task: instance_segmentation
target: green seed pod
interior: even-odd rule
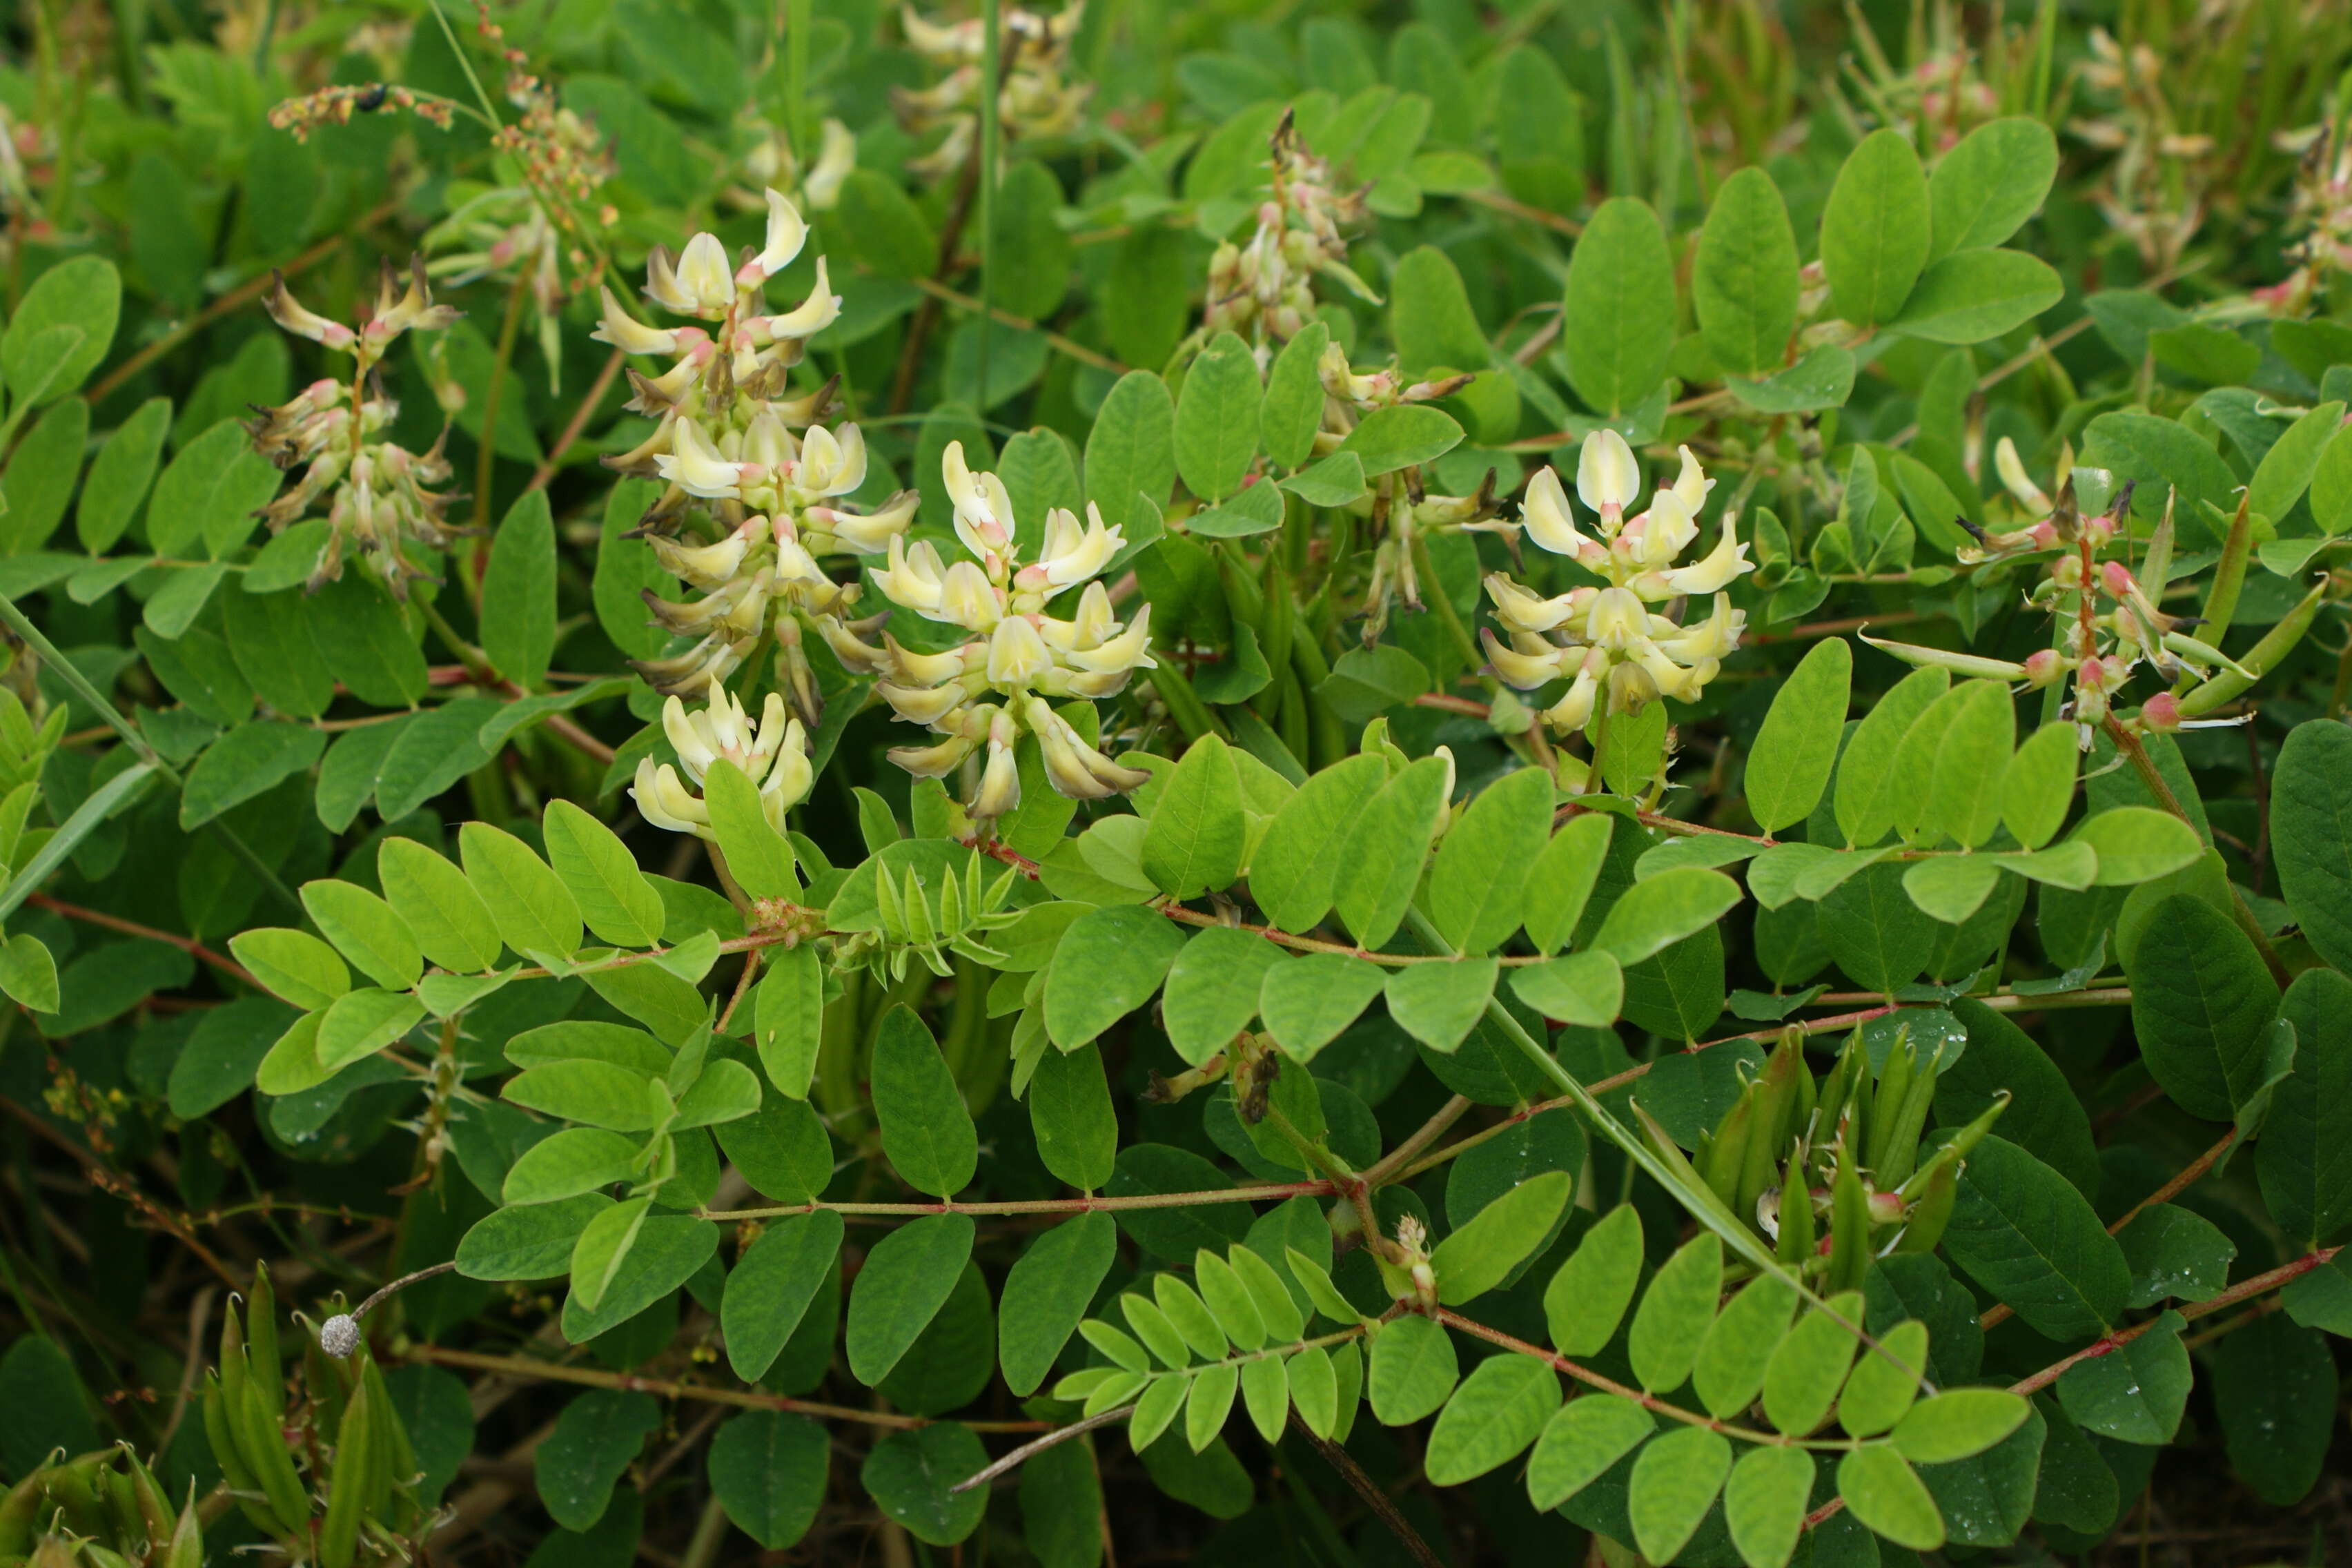
[[[1841,1159],[1832,1189],[1830,1263],[1822,1289],[1832,1293],[1860,1288],[1872,1257],[1868,1198],[1853,1159],[1850,1155]]]
[[[246,1307],[245,1331],[248,1361],[253,1375],[273,1416],[282,1417],[286,1408],[285,1375],[275,1314],[275,1299],[266,1264],[257,1264],[255,1287]]]
[[[281,1534],[295,1535],[305,1530],[310,1514],[310,1498],[294,1466],[276,1415],[271,1412],[256,1379],[249,1379],[237,1406],[229,1412],[231,1430],[240,1456],[257,1480]]]
[[[355,1557],[361,1522],[368,1509],[372,1469],[379,1464],[377,1434],[370,1412],[372,1401],[363,1383],[350,1399],[339,1426],[328,1500],[319,1535],[320,1568],[351,1568]]]
[[[43,1500],[44,1471],[37,1468],[0,1497],[0,1559],[21,1555],[29,1551],[33,1542],[33,1533]]]
[[[1927,1180],[1909,1212],[1906,1226],[1895,1248],[1899,1252],[1930,1252],[1938,1243],[1950,1219],[1956,1200],[1958,1161],[1939,1163]]]

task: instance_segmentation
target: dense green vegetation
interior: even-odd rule
[[[1054,13],[835,0],[578,0],[549,6],[25,2],[0,64],[0,1565],[836,1563],[2324,1563],[2352,1553],[2335,1338],[2352,1326],[2352,11],[2331,0],[1402,5],[1094,0]]]

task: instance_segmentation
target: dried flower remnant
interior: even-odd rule
[[[785,831],[786,813],[807,795],[813,781],[805,731],[799,721],[788,715],[782,696],[770,692],[760,719],[754,723],[739,699],[723,689],[715,691],[707,706],[690,714],[677,696],[667,699],[662,712],[663,731],[679,758],[677,766],[640,758],[630,793],[646,821],[666,830],[690,834],[715,843],[708,808],[699,792],[712,765],[722,760],[738,768],[757,789],[764,818],[780,836]]]
[[[2138,544],[2138,567],[2104,551],[2132,548],[2126,526],[2134,486],[2116,488],[2104,511],[2084,518],[2077,506],[2076,487],[2105,498],[2113,485],[2105,470],[2076,467],[2061,478],[2053,499],[2033,482],[2007,437],[1996,447],[1996,466],[2005,488],[2025,514],[2043,513],[2025,526],[2001,532],[1977,532],[1977,542],[1958,552],[1964,563],[2051,552],[2047,572],[2026,598],[2058,618],[2054,644],[2019,662],[1863,637],[1863,640],[1914,665],[1948,668],[1964,676],[2014,681],[2032,689],[2071,682],[2071,694],[2060,711],[2080,725],[2082,745],[2110,715],[2133,671],[2144,666],[2168,683],[2208,679],[2223,672],[2251,679],[2250,671],[2212,645],[2189,634],[2195,618],[2168,614],[2159,605],[2170,575],[2175,533],[2173,496],[2155,530]],[[2168,731],[2189,723],[2173,692],[2162,692],[2122,722],[2130,729]]]
[[[1607,712],[1632,712],[1662,697],[1694,701],[1739,642],[1746,618],[1723,590],[1753,567],[1727,514],[1716,546],[1697,562],[1676,567],[1675,559],[1698,537],[1697,514],[1713,485],[1687,447],[1681,448],[1681,471],[1673,485],[1656,487],[1645,509],[1629,516],[1642,484],[1640,464],[1622,437],[1605,427],[1587,437],[1580,451],[1577,496],[1599,519],[1594,534],[1581,531],[1559,476],[1548,466],[1530,480],[1520,519],[1528,539],[1547,552],[1570,557],[1606,585],[1580,585],[1551,598],[1540,597],[1501,572],[1486,577],[1486,591],[1507,641],[1481,628],[1494,674],[1512,687],[1529,691],[1563,678],[1570,682],[1567,691],[1540,716],[1564,734],[1582,730],[1605,700]],[[1649,606],[1712,595],[1712,609],[1705,620],[1687,626]]]
[[[680,653],[635,664],[662,693],[696,696],[732,674],[766,634],[776,639],[776,679],[804,721],[814,723],[821,704],[803,642],[808,628],[836,647],[856,647],[856,627],[843,624],[861,593],[856,582],[836,583],[818,563],[824,556],[880,554],[914,518],[916,493],[901,490],[870,511],[853,510],[841,500],[864,483],[868,467],[863,437],[854,424],[829,429],[817,424],[831,385],[785,395],[808,339],[836,319],[840,307],[819,257],[813,290],[799,307],[780,314],[764,313],[763,286],[800,253],[808,229],[796,207],[770,189],[764,246],[730,262],[716,236],[697,233],[676,258],[659,247],[648,257],[646,297],[667,311],[712,324],[653,327],[633,318],[607,287],[597,338],[634,356],[662,356],[671,363],[657,377],[630,368],[631,409],[657,420],[646,440],[605,462],[622,472],[660,478],[666,486],[639,527],[665,567],[705,595],[687,604],[645,596],[656,623],[696,640]]]
[[[2208,214],[2210,192],[2227,174],[2211,135],[2183,129],[2184,110],[2167,91],[2163,58],[2146,41],[2126,46],[2102,27],[2093,27],[2088,37],[2092,56],[2076,68],[2091,110],[2067,121],[2068,132],[2091,147],[2116,154],[2094,199],[2109,226],[2130,240],[2148,270],[2175,267]]]
[[[1075,130],[1092,86],[1068,80],[1070,45],[1083,19],[1084,0],[1076,0],[1051,17],[1013,6],[1000,15],[998,117],[1000,126],[1008,141],[1065,135]],[[963,167],[977,148],[982,71],[986,41],[983,22],[977,17],[949,24],[931,23],[908,5],[902,10],[902,25],[910,47],[947,75],[928,89],[892,89],[892,101],[902,125],[918,135],[945,127],[946,134],[931,151],[908,162],[909,171],[934,179]]]
[[[603,232],[617,221],[617,212],[596,195],[615,170],[612,153],[593,123],[561,104],[552,86],[530,71],[521,50],[501,48],[508,68],[503,95],[519,114],[492,135],[500,183],[492,186],[452,185],[453,210],[425,237],[428,248],[437,252],[428,269],[435,278],[457,286],[486,279],[522,281],[533,309],[541,347],[553,382],[561,374],[562,308],[602,280],[606,260]],[[484,11],[478,27],[496,44],[504,35]]]
[[[2275,142],[2284,150],[2300,153],[2289,223],[2303,236],[2284,253],[2295,266],[2281,282],[2252,290],[2252,297],[2277,317],[2297,320],[2308,313],[2326,291],[2335,273],[2352,271],[2352,117],[2332,115],[2320,124],[2281,135]]]
[[[274,531],[282,531],[327,496],[331,533],[307,579],[310,591],[340,577],[346,553],[353,554],[397,596],[404,596],[408,581],[431,575],[411,554],[410,546],[438,551],[460,532],[444,515],[452,494],[432,488],[447,482],[451,471],[443,451],[447,427],[428,451],[416,454],[380,437],[396,419],[399,405],[384,395],[377,369],[394,341],[409,331],[440,331],[461,315],[454,307],[434,304],[421,258],[413,258],[405,278],[384,264],[372,311],[354,328],[305,309],[278,274],[263,306],[281,329],[354,357],[350,381],[322,377],[279,407],[260,410],[247,426],[257,450],[283,470],[303,466],[302,479],[259,512]]]
[[[1093,746],[1051,705],[1050,699],[1102,699],[1120,693],[1136,669],[1157,668],[1150,651],[1148,605],[1122,624],[1098,578],[1125,542],[1091,504],[1085,525],[1066,508],[1050,510],[1033,551],[1023,549],[1006,488],[994,473],[970,471],[960,442],[950,444],[941,460],[957,535],[971,557],[947,565],[933,544],[890,540],[887,568],[874,574],[875,586],[892,603],[967,635],[958,646],[937,652],[913,652],[885,633],[882,647],[852,650],[861,666],[881,675],[876,689],[902,721],[925,725],[946,739],[928,746],[894,748],[890,759],[917,776],[940,777],[976,761],[967,809],[978,820],[992,820],[1018,805],[1021,795],[1014,746],[1024,731],[1036,738],[1051,786],[1071,799],[1097,799],[1139,786],[1150,774],[1119,765]],[[1083,584],[1084,589],[1068,620],[1047,614],[1048,600]]]

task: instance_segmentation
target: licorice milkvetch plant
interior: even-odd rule
[[[2352,302],[2345,279],[2352,15],[2281,4],[1617,16],[1540,6],[717,5],[242,10],[204,29],[166,9],[25,10],[0,58],[0,1566],[784,1561],[1851,1563],[2102,1562],[2191,1542],[2200,1563],[2326,1559],[2343,1519],[2336,1339],[2352,1335]]]

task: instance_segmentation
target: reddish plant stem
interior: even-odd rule
[[[726,1211],[698,1210],[700,1217],[720,1222],[781,1217],[825,1210],[851,1216],[913,1218],[942,1214],[978,1215],[1063,1215],[1156,1209],[1228,1202],[1276,1202],[1297,1196],[1326,1196],[1339,1189],[1333,1180],[1314,1180],[1188,1192],[1114,1196],[1087,1195],[1072,1198],[903,1204],[814,1201],[803,1204]]]
[[[514,1356],[501,1356],[416,1343],[404,1352],[405,1360],[491,1373],[509,1377],[563,1382],[614,1390],[647,1392],[660,1397],[698,1400],[752,1409],[784,1411],[893,1428],[912,1429],[934,1424],[925,1417],[802,1400],[751,1390],[726,1389]],[[961,1424],[977,1432],[1024,1433],[1046,1430],[1052,1424],[1039,1421],[968,1421]]]
[[[1761,1444],[1795,1447],[1798,1440],[1778,1433],[1769,1433],[1741,1426],[1691,1411],[1616,1381],[1565,1357],[1465,1317],[1448,1309],[1439,1307],[1432,1315],[1439,1322],[1507,1350],[1541,1361],[1561,1373],[1604,1393],[1632,1401],[1653,1412],[1676,1421]]]
[[[2242,1282],[2203,1301],[2181,1304],[2177,1310],[2183,1320],[2193,1321],[2228,1309],[2242,1301],[2284,1285],[2330,1262],[2342,1248],[2329,1247],[2315,1250]],[[2010,1385],[2008,1391],[2026,1397],[2054,1383],[2074,1365],[2109,1354],[2154,1328],[2160,1319],[2151,1319],[2109,1334]],[[1843,1508],[1843,1499],[1834,1499],[1806,1517],[1807,1529],[1817,1525]],[[2252,1321],[2252,1313],[2241,1321]]]
[[[190,938],[135,922],[108,913],[68,903],[41,893],[29,894],[26,902],[70,919],[176,947],[247,985],[262,990],[259,981],[238,963]]]
[[[562,431],[549,449],[521,493],[526,496],[548,485],[566,451],[575,443],[625,363],[623,351],[614,348]]]

